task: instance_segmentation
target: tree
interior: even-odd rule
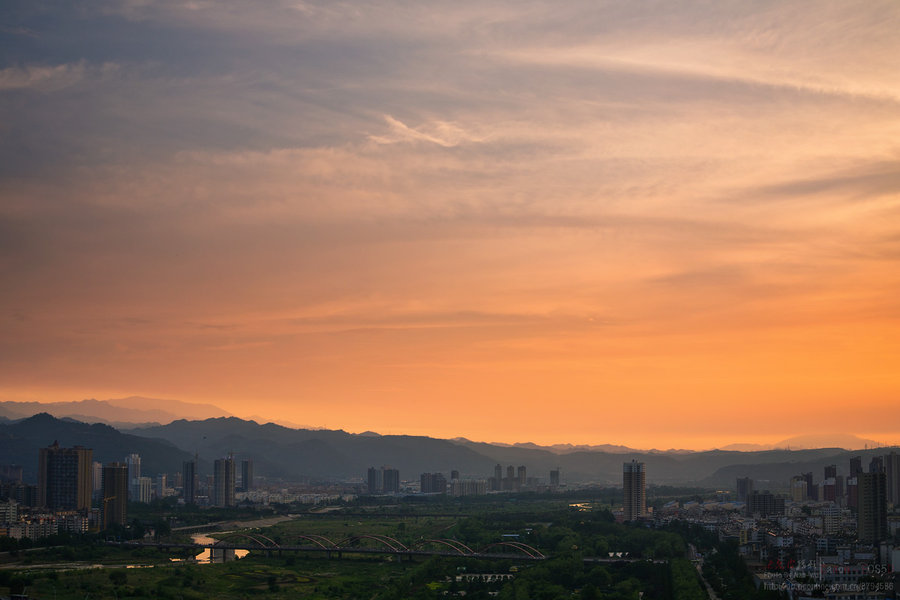
[[[109,572],[109,578],[112,583],[117,586],[124,586],[127,582],[127,572],[123,569],[116,569]]]
[[[158,542],[161,536],[168,536],[171,532],[171,528],[167,519],[159,518],[154,521],[153,525],[155,533],[155,540]]]

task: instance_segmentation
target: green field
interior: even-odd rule
[[[61,600],[95,598],[169,598],[176,599],[307,598],[352,599],[449,598],[552,599],[560,598],[620,600],[643,597],[664,600],[691,600],[705,598],[693,566],[685,558],[686,538],[697,544],[690,529],[656,530],[641,526],[616,524],[601,503],[591,502],[573,508],[570,501],[552,503],[542,499],[536,502],[484,502],[480,507],[470,501],[449,510],[428,507],[399,511],[383,507],[368,511],[359,507],[328,513],[307,513],[265,528],[245,528],[235,533],[272,538],[282,546],[311,544],[301,536],[323,536],[335,542],[355,537],[360,548],[385,548],[379,541],[359,536],[390,536],[408,547],[445,551],[445,547],[421,543],[428,539],[454,539],[476,550],[516,535],[518,540],[540,550],[548,558],[539,561],[517,558],[415,557],[342,551],[341,559],[324,553],[252,550],[244,559],[223,564],[173,563],[170,558],[193,556],[194,550],[175,551],[146,548],[117,548],[86,539],[74,545],[22,553],[0,568],[0,594],[24,591],[33,598]],[[599,564],[583,560],[592,557],[608,557],[609,552],[622,552],[636,561]],[[208,534],[238,542],[246,538],[220,532]],[[494,550],[508,553],[516,551],[505,546]],[[488,573],[497,581],[479,580]]]

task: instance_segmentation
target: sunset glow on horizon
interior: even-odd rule
[[[13,2],[2,12],[0,88],[0,401],[66,401],[140,396],[211,403],[236,415],[337,429],[504,442],[619,444],[639,448],[713,448],[735,443],[771,443],[805,433],[847,433],[889,444],[900,443],[900,8],[896,2],[481,2],[276,2],[264,7],[240,2],[91,0],[75,7],[49,2]]]

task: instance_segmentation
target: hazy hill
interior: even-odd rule
[[[696,484],[733,490],[736,477],[750,476],[761,483],[757,486],[779,490],[792,476],[812,470],[816,481],[821,481],[825,464],[837,464],[839,474],[847,474],[850,456],[861,456],[865,467],[872,456],[891,451],[883,448],[853,452],[835,448],[808,450],[770,450],[757,452],[715,451],[686,453],[570,451],[561,454],[542,447],[501,446],[464,440],[451,441],[418,436],[352,434],[339,430],[294,429],[270,423],[264,424],[228,417],[191,421],[180,419],[169,424],[135,429],[126,434],[103,424],[88,425],[41,414],[16,422],[0,422],[0,461],[24,465],[28,477],[34,480],[38,449],[58,440],[64,446],[81,445],[94,448],[96,461],[122,460],[130,452],[141,453],[145,474],[180,471],[181,463],[196,452],[200,457],[200,473],[209,474],[212,460],[234,452],[237,459],[252,457],[257,475],[296,481],[307,479],[330,480],[364,480],[368,466],[388,466],[399,468],[403,480],[415,479],[424,472],[459,470],[463,477],[489,478],[498,462],[502,468],[526,466],[528,475],[548,482],[550,469],[561,468],[563,483],[592,482],[604,485],[621,485],[622,463],[634,459],[646,463],[648,483],[671,484]]]
[[[529,475],[548,481],[550,469],[563,468],[564,479],[570,481],[621,482],[622,455],[585,451],[560,454],[547,449],[511,446],[499,446],[485,443],[443,440],[420,436],[352,434],[339,430],[292,429],[271,423],[261,424],[232,417],[194,421],[179,420],[167,425],[134,429],[131,433],[163,438],[184,449],[207,458],[223,456],[232,452],[238,457],[253,457],[258,474],[295,479],[305,477],[333,479],[364,478],[368,467],[385,465],[399,468],[402,479],[413,479],[424,472],[459,470],[463,477],[487,478],[493,475],[494,464],[500,463],[505,471],[507,466],[526,466]],[[665,455],[650,455],[655,464],[674,460]]]
[[[788,485],[791,477],[812,471],[815,483],[821,483],[824,477],[824,468],[829,465],[836,465],[838,474],[847,477],[849,473],[849,462],[852,457],[861,457],[863,469],[868,471],[869,463],[873,457],[899,451],[896,447],[888,448],[880,447],[866,450],[846,450],[838,448],[798,451],[779,451],[743,453],[749,459],[742,464],[727,465],[718,469],[699,483],[712,487],[725,487],[734,488],[736,477],[750,477],[759,482],[765,480],[772,489],[778,489]],[[754,458],[768,455],[776,459],[769,462],[752,462]],[[766,485],[758,483],[756,488],[761,489]]]
[[[871,448],[876,448],[879,444],[875,441],[858,437],[856,435],[840,433],[833,433],[829,434],[811,434],[791,437],[774,444],[731,444],[720,449],[746,452],[779,449],[790,449],[795,450],[804,449],[837,448],[848,450]]]
[[[494,464],[500,464],[505,474],[507,466],[526,466],[528,475],[548,481],[550,469],[561,468],[563,482],[590,482],[621,485],[622,463],[636,458],[647,465],[648,481],[662,484],[701,483],[711,486],[733,488],[735,477],[750,476],[759,479],[779,479],[812,470],[820,481],[825,464],[838,464],[841,474],[847,471],[850,456],[878,454],[885,449],[850,452],[835,448],[807,450],[769,450],[757,452],[715,451],[684,453],[680,452],[634,451],[630,453],[589,451],[555,452],[548,448],[519,445],[503,446],[460,439],[444,440],[418,436],[400,436],[348,433],[344,431],[293,429],[273,424],[261,424],[232,417],[192,421],[181,420],[162,426],[135,429],[131,433],[163,438],[191,453],[196,452],[208,460],[234,452],[238,458],[253,457],[258,474],[289,479],[363,479],[369,466],[389,465],[400,469],[402,479],[415,479],[423,472],[459,470],[463,477],[487,478],[493,475]]]
[[[544,446],[530,442],[521,442],[512,444],[497,442],[490,442],[490,445],[501,447],[510,447],[541,450],[547,450],[556,454],[564,454],[583,451],[614,453],[632,453],[641,451],[627,446],[606,444],[594,445],[554,444],[550,446]],[[464,443],[472,443],[465,438],[454,438],[454,441]]]
[[[189,459],[189,454],[163,440],[125,434],[105,424],[89,424],[56,418],[46,413],[41,413],[13,423],[0,423],[0,463],[23,465],[25,481],[33,483],[37,480],[38,450],[57,441],[64,447],[79,445],[93,449],[93,460],[104,463],[124,460],[125,455],[136,452],[142,456],[142,472],[147,476],[154,476],[158,473],[172,473],[181,469],[183,461]]]
[[[79,401],[43,403],[37,402],[16,402],[12,401],[0,402],[0,415],[12,419],[21,419],[40,413],[47,413],[59,418],[69,417],[84,422],[92,423],[96,422],[109,424],[119,428],[137,424],[168,423],[177,419],[202,419],[221,416],[230,416],[227,412],[215,406],[207,404],[194,404],[180,401],[133,396],[126,398],[105,400],[87,399]]]
[[[421,472],[459,470],[464,473],[486,473],[493,464],[489,458],[445,440],[415,436],[385,436],[357,435],[338,430],[318,430],[292,429],[271,423],[263,424],[231,417],[195,421],[179,420],[167,425],[131,430],[135,434],[163,438],[180,447],[210,459],[220,457],[233,452],[237,458],[250,457],[254,459],[256,472],[262,475],[295,479],[306,477],[328,479],[364,478],[368,466],[391,466],[399,469],[403,478],[417,477]]]
[[[833,449],[796,451],[778,450],[758,452],[714,451],[685,453],[681,452],[634,451],[630,453],[585,451],[558,454],[546,449],[527,448],[512,446],[495,446],[491,444],[466,441],[456,441],[504,465],[527,465],[529,473],[547,479],[551,468],[561,468],[563,481],[591,481],[599,483],[622,484],[622,463],[634,459],[646,463],[648,482],[671,484],[696,482],[709,479],[717,470],[730,465],[787,463],[791,462],[824,460],[839,450]]]
[[[850,450],[868,448],[874,448],[879,445],[877,442],[859,437],[851,434],[835,433],[829,434],[811,434],[796,436],[783,440],[775,445],[775,448],[808,449],[817,448],[832,447]]]

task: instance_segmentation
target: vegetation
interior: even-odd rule
[[[538,497],[501,502],[492,497],[479,506],[469,499],[442,512],[416,506],[402,514],[393,509],[310,514],[263,529],[246,530],[242,533],[269,537],[282,545],[310,545],[307,536],[323,536],[336,542],[353,538],[360,549],[385,547],[367,536],[388,536],[409,548],[453,551],[427,540],[453,540],[479,550],[503,540],[517,541],[540,550],[547,558],[535,561],[508,545],[486,550],[504,554],[491,559],[446,555],[432,557],[343,551],[340,557],[309,551],[252,551],[245,559],[221,564],[203,565],[169,560],[190,555],[153,547],[125,548],[105,545],[101,538],[85,536],[59,547],[33,551],[13,569],[0,570],[0,594],[26,591],[31,596],[61,600],[105,597],[162,599],[243,598],[260,595],[274,600],[282,598],[389,600],[399,598],[430,599],[460,597],[540,600],[562,598],[604,600],[651,598],[670,600],[698,600],[706,596],[695,567],[685,557],[688,542],[707,549],[717,544],[705,531],[681,525],[660,531],[643,526],[616,523],[602,501],[586,500],[571,508],[569,502]],[[706,561],[711,580],[721,581],[722,598],[759,598],[743,587],[747,580],[739,558],[723,547],[718,558]],[[168,520],[160,513],[141,516],[144,521]],[[177,539],[160,533],[162,543]]]
[[[704,556],[702,567],[703,576],[721,600],[765,600],[782,598],[780,592],[757,589],[753,581],[752,576],[738,550],[737,544],[732,540],[720,541],[717,535],[707,531],[696,525],[676,524],[670,527],[671,531],[678,532],[688,543],[692,543]]]

